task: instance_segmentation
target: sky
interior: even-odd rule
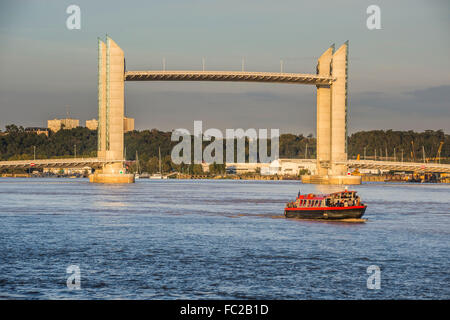
[[[160,70],[165,57],[167,70],[202,70],[202,57],[208,70],[240,70],[243,57],[246,71],[279,71],[282,59],[285,72],[314,73],[318,57],[333,43],[338,47],[349,39],[349,133],[361,130],[385,129],[422,131],[428,129],[450,131],[450,1],[367,1],[363,0],[325,1],[250,0],[202,1],[175,0],[163,1],[31,1],[0,1],[0,129],[11,123],[24,126],[45,126],[48,119],[70,116],[84,121],[97,117],[97,38],[108,34],[125,52],[127,70]],[[166,131],[179,128],[193,129],[193,120],[203,120],[203,128],[277,128],[283,133],[316,134],[316,87],[303,85],[211,82],[125,82],[126,115],[134,118],[138,130],[155,128]],[[66,8],[73,3],[81,9],[81,30],[68,30]],[[379,5],[381,12],[381,30],[368,30],[366,23],[369,15],[366,11],[369,5]]]

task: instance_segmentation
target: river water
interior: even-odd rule
[[[286,219],[282,216],[285,203],[295,198],[299,188],[302,193],[335,191],[337,187],[306,185],[293,181],[177,180],[140,180],[130,185],[108,185],[90,184],[87,179],[0,178],[0,298],[55,299],[429,299],[450,299],[450,185],[436,184],[366,184],[355,187],[368,206],[365,216],[369,220],[362,224],[316,222]],[[80,272],[80,290],[69,290],[67,266],[78,265]],[[368,277],[371,284],[378,283],[379,289],[368,289]],[[381,269],[379,273],[366,270],[373,265]]]

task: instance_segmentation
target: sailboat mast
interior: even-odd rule
[[[160,146],[159,148],[159,173],[162,174],[161,167],[161,159]]]
[[[139,162],[138,156],[138,152],[136,149],[136,157],[137,171],[138,175],[140,173]]]

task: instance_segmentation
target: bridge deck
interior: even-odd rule
[[[96,158],[67,158],[63,159],[52,159],[30,160],[6,161],[0,161],[0,169],[11,168],[50,168],[54,167],[59,168],[67,168],[84,167],[99,168],[105,164],[110,164],[120,162],[124,162],[124,160],[107,160]],[[421,163],[407,162],[394,162],[384,161],[362,160],[347,160],[349,161],[336,162],[334,163],[348,165],[349,168],[370,169],[392,170],[399,171],[415,171],[439,173],[450,173],[450,164]],[[315,162],[315,159],[279,159],[285,161],[293,160],[307,162]]]
[[[411,162],[397,162],[385,161],[363,160],[349,160],[345,162],[336,162],[339,164],[347,164],[350,168],[369,169],[393,170],[398,171],[414,171],[438,173],[450,173],[450,164],[423,163]]]
[[[288,73],[254,72],[222,71],[160,71],[129,71],[125,72],[125,80],[128,81],[224,81],[247,82],[285,83],[298,84],[323,85],[329,85],[335,80],[331,77],[320,76],[312,74]]]
[[[76,168],[83,167],[100,168],[104,164],[115,163],[124,161],[118,160],[111,160],[107,161],[103,159],[95,158],[67,158],[65,159],[52,159],[30,160],[4,161],[0,161],[0,169],[5,168],[31,168],[29,167],[38,168]]]

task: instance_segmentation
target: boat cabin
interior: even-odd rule
[[[356,206],[360,205],[360,198],[356,195],[356,191],[345,191],[328,194],[322,195],[309,194],[305,195],[299,195],[296,200],[296,201],[292,203],[293,207],[343,207]]]

